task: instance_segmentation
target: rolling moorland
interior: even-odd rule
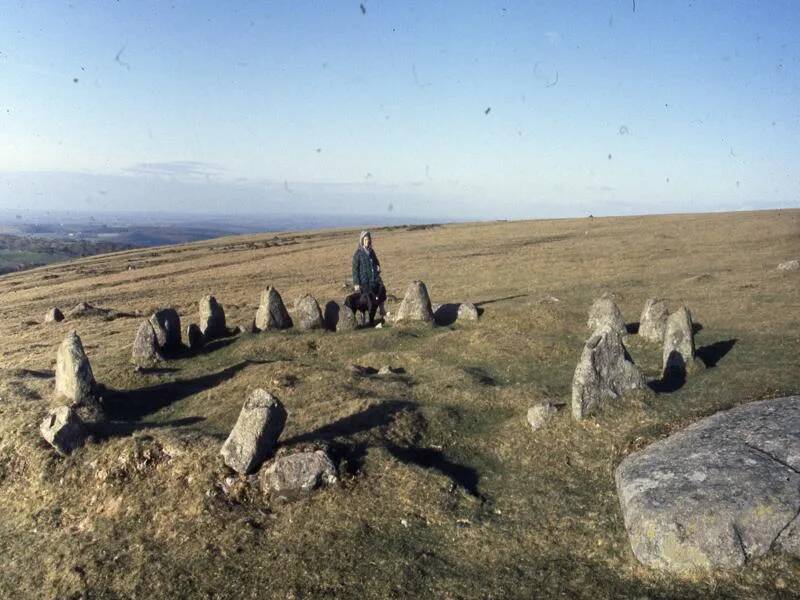
[[[292,598],[532,598],[787,598],[800,596],[800,561],[773,553],[734,570],[717,570],[680,577],[641,566],[630,550],[615,489],[614,469],[627,454],[717,411],[754,400],[800,394],[800,272],[777,271],[778,262],[800,258],[800,210],[586,219],[379,228],[372,231],[389,293],[401,299],[409,282],[423,279],[434,303],[474,302],[482,312],[479,322],[327,332],[249,333],[261,290],[275,285],[290,309],[295,298],[309,292],[321,303],[344,298],[358,230],[248,235],[96,256],[0,277],[0,590],[0,597],[95,598],[123,597]],[[690,307],[698,330],[695,341],[706,368],[671,389],[659,385],[662,348],[630,334],[625,341],[630,354],[656,390],[608,402],[600,413],[578,424],[565,406],[543,429],[533,433],[525,420],[529,405],[546,400],[569,402],[572,375],[587,336],[586,313],[593,299],[612,291],[633,333],[645,300],[655,295]],[[340,482],[294,502],[275,501],[226,468],[218,453],[249,391],[261,387],[278,396],[289,413],[278,452],[325,445],[336,460]],[[111,421],[108,432],[67,457],[58,456],[39,436],[38,425],[53,405],[54,355],[71,328],[81,335]],[[160,306],[175,306],[185,326],[197,320],[197,299],[210,292],[224,306],[229,326],[242,325],[247,330],[212,343],[199,353],[184,352],[155,369],[135,371],[130,362],[131,345],[140,322]],[[66,311],[82,301],[107,310],[44,324],[45,312],[55,305]],[[388,364],[402,372],[388,376],[358,376],[348,368],[355,364],[377,369]]]

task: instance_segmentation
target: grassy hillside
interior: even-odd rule
[[[57,240],[5,234],[0,233],[0,274],[24,270],[74,258],[118,251],[133,247],[127,244],[114,242],[94,242],[82,240],[58,239]]]
[[[321,302],[343,298],[358,231],[237,237],[88,258],[0,278],[0,556],[0,597],[530,598],[535,597],[595,598],[792,597],[800,594],[800,561],[780,556],[759,559],[737,572],[714,572],[683,580],[641,567],[629,549],[614,488],[613,470],[625,454],[705,415],[751,400],[800,393],[800,273],[777,272],[777,263],[800,255],[800,211],[491,223],[424,228],[393,228],[373,232],[389,292],[400,297],[410,280],[425,280],[434,303],[473,301],[484,311],[478,324],[311,333],[244,334],[219,341],[199,355],[170,360],[157,372],[135,373],[128,360],[139,317],[159,306],[175,305],[185,325],[197,319],[197,299],[210,292],[224,305],[230,326],[252,321],[261,288],[274,284],[287,302],[308,291]],[[701,328],[695,340],[709,367],[677,389],[618,400],[595,418],[576,424],[565,409],[543,430],[532,434],[524,419],[529,404],[546,399],[569,401],[571,377],[587,336],[586,315],[590,302],[606,290],[614,291],[626,320],[634,325],[648,296],[688,303]],[[282,399],[290,416],[281,440],[283,449],[327,445],[339,464],[342,484],[288,505],[268,499],[224,467],[218,452],[250,388],[264,387]],[[38,424],[51,405],[55,349],[71,327],[81,334],[113,422],[109,434],[66,458],[57,457],[38,436]],[[40,322],[49,306],[68,308],[82,300],[115,312],[47,326]],[[661,349],[629,335],[629,352],[651,379],[659,378]],[[347,369],[350,364],[404,368],[399,376],[357,377]]]

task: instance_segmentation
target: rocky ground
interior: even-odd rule
[[[778,551],[734,562],[732,566],[679,573],[640,563],[630,546],[614,474],[626,457],[706,416],[756,400],[795,395],[800,389],[800,272],[776,267],[800,255],[800,210],[733,214],[566,220],[382,229],[373,232],[394,314],[409,283],[423,280],[433,303],[443,305],[438,326],[410,324],[349,331],[251,330],[263,290],[274,285],[288,306],[308,292],[321,304],[343,300],[358,231],[248,236],[99,256],[0,277],[0,552],[0,597],[428,597],[743,598],[794,597],[800,594],[800,562]],[[300,451],[333,459],[335,475],[323,460],[328,484],[299,499],[284,500],[273,492],[280,482],[235,473],[219,453],[249,394],[263,388],[284,405],[287,417],[271,467]],[[573,375],[589,335],[588,308],[610,291],[631,334],[624,337],[628,352],[647,380],[647,387],[604,402],[579,422],[570,411]],[[108,422],[84,446],[62,458],[42,438],[38,429],[48,410],[63,403],[54,394],[56,350],[71,329],[78,331],[98,384]],[[229,332],[196,351],[178,350],[151,368],[133,369],[131,347],[143,321],[159,308],[173,306],[185,325],[199,322],[198,300],[210,293],[224,307]],[[663,346],[635,333],[646,299],[663,297],[671,312],[686,303],[693,319],[698,367],[681,379],[663,379]],[[477,322],[456,318],[460,302],[473,302],[481,314]],[[67,315],[63,321],[43,322],[55,305]],[[535,433],[527,419],[531,406],[539,428]]]

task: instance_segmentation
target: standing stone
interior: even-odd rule
[[[280,295],[276,289],[271,286],[261,292],[260,303],[255,318],[255,328],[259,331],[263,331],[273,329],[284,329],[291,328],[293,323]]]
[[[649,298],[645,303],[640,319],[638,334],[648,341],[660,343],[663,341],[666,324],[669,314],[668,308],[665,301],[657,298]]]
[[[223,307],[216,300],[214,296],[206,295],[199,301],[199,326],[205,340],[211,340],[216,338],[225,336],[227,333],[226,320]]]
[[[403,300],[397,312],[395,319],[396,322],[407,321],[419,321],[430,323],[434,321],[433,312],[429,295],[425,284],[421,281],[414,281],[408,286]]]
[[[40,425],[40,432],[43,438],[61,454],[67,455],[84,444],[87,434],[85,426],[75,411],[67,406],[60,406],[50,411]]]
[[[248,397],[245,402],[235,425],[221,450],[225,463],[239,473],[246,474],[256,471],[273,450],[276,443],[284,428],[287,416],[286,410],[280,401],[263,389],[256,389]]]
[[[58,307],[54,307],[47,312],[44,319],[44,323],[55,322],[60,322],[64,320],[64,316],[62,312]]]
[[[627,334],[626,324],[618,307],[610,296],[603,296],[594,302],[591,307],[587,324],[589,329],[593,332],[597,332],[600,328],[609,327],[622,336]]]
[[[295,304],[296,328],[302,331],[306,331],[323,327],[323,318],[317,301],[310,294],[306,294],[296,300]]]
[[[633,552],[639,561],[648,566],[686,574],[702,569],[739,567],[769,552],[781,551],[800,558],[800,538],[797,534],[800,524],[800,396],[744,404],[706,418],[625,458],[616,469],[615,480],[625,526]]]
[[[133,345],[131,359],[134,365],[141,368],[151,367],[156,363],[162,360],[159,349],[156,333],[150,321],[143,321],[138,328]]]
[[[351,331],[357,329],[357,321],[355,313],[346,305],[341,305],[339,309],[338,320],[336,326],[336,332]]]
[[[264,493],[288,499],[293,499],[307,494],[322,485],[328,485],[337,483],[336,468],[327,453],[321,450],[310,452],[300,452],[278,457],[269,465],[262,470],[259,476],[261,487]]]
[[[551,402],[544,402],[530,407],[527,413],[527,421],[533,432],[537,431],[546,425],[549,420],[558,412],[558,408]]]
[[[203,345],[203,341],[204,341],[202,332],[197,324],[191,323],[187,328],[187,342],[191,350],[199,350]]]
[[[65,396],[69,400],[73,402],[81,402],[92,399],[96,386],[95,381],[90,363],[86,355],[80,338],[75,330],[71,330],[61,344],[57,353],[57,360],[55,378],[55,388],[56,394]]]
[[[628,355],[619,333],[609,325],[597,331],[586,343],[580,360],[575,371],[572,384],[572,415],[577,420],[581,420],[598,408],[606,398],[615,399],[628,390],[644,389],[646,385],[645,377]]]
[[[181,327],[180,318],[176,310],[172,308],[165,308],[157,311],[151,316],[149,320],[155,332],[159,347],[166,350],[173,350],[181,346]]]
[[[477,321],[479,318],[478,310],[474,304],[470,303],[463,303],[458,306],[457,321]]]
[[[330,331],[336,331],[341,307],[337,302],[331,300],[326,303],[323,312],[323,317],[325,328]]]
[[[702,365],[695,355],[693,325],[690,311],[683,306],[670,315],[667,321],[664,337],[663,356],[663,376],[666,378],[670,376],[681,376],[696,369]]]

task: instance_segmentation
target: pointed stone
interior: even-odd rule
[[[72,402],[81,402],[88,399],[92,400],[96,385],[89,359],[86,355],[80,338],[75,330],[71,330],[61,344],[57,353],[57,360],[55,378],[55,390],[57,395],[62,395]]]
[[[422,281],[414,281],[408,286],[403,300],[398,310],[395,318],[395,322],[401,322],[405,321],[409,322],[418,321],[429,323],[434,322],[434,317],[430,299],[426,286]]]
[[[319,305],[315,299],[310,294],[305,294],[296,301],[294,309],[295,315],[295,327],[301,331],[323,328],[323,320]]]
[[[593,336],[587,341],[574,374],[572,385],[572,415],[577,420],[581,420],[596,410],[607,399],[616,399],[628,390],[643,389],[647,386],[645,377],[629,356],[618,332],[607,326],[595,332]]]
[[[58,307],[54,307],[49,310],[46,314],[44,320],[45,323],[56,322],[60,322],[64,320],[64,316],[62,312]]]
[[[280,295],[276,289],[271,286],[261,293],[259,308],[257,310],[255,318],[255,328],[260,331],[288,329],[292,327],[293,323]]]
[[[180,318],[176,310],[172,308],[165,308],[157,311],[151,316],[149,320],[156,334],[159,348],[166,350],[174,350],[181,346],[181,325]]]
[[[41,436],[62,455],[68,455],[83,444],[87,435],[87,430],[77,413],[71,408],[67,406],[60,406],[50,411],[41,424],[40,429]]]
[[[669,314],[668,308],[665,301],[657,298],[649,298],[645,303],[643,311],[640,318],[638,333],[641,337],[649,341],[659,343],[663,341],[666,324]]]
[[[133,345],[131,359],[132,363],[138,367],[143,368],[151,367],[162,360],[159,349],[156,333],[150,321],[142,321],[137,331]]]
[[[693,324],[690,311],[683,306],[670,315],[667,321],[664,337],[664,343],[662,356],[663,362],[663,376],[681,376],[703,367],[702,363],[695,357],[695,350]]]
[[[263,389],[255,389],[248,397],[245,402],[234,427],[221,449],[225,464],[240,473],[247,474],[256,471],[272,452],[285,425],[287,414],[285,409],[280,401]]]
[[[604,327],[610,327],[621,336],[625,336],[627,332],[626,324],[617,305],[610,296],[604,295],[593,303],[590,309],[587,325],[593,333]]]
[[[199,301],[199,327],[206,341],[227,335],[226,319],[223,307],[217,301],[214,296],[206,295]]]

